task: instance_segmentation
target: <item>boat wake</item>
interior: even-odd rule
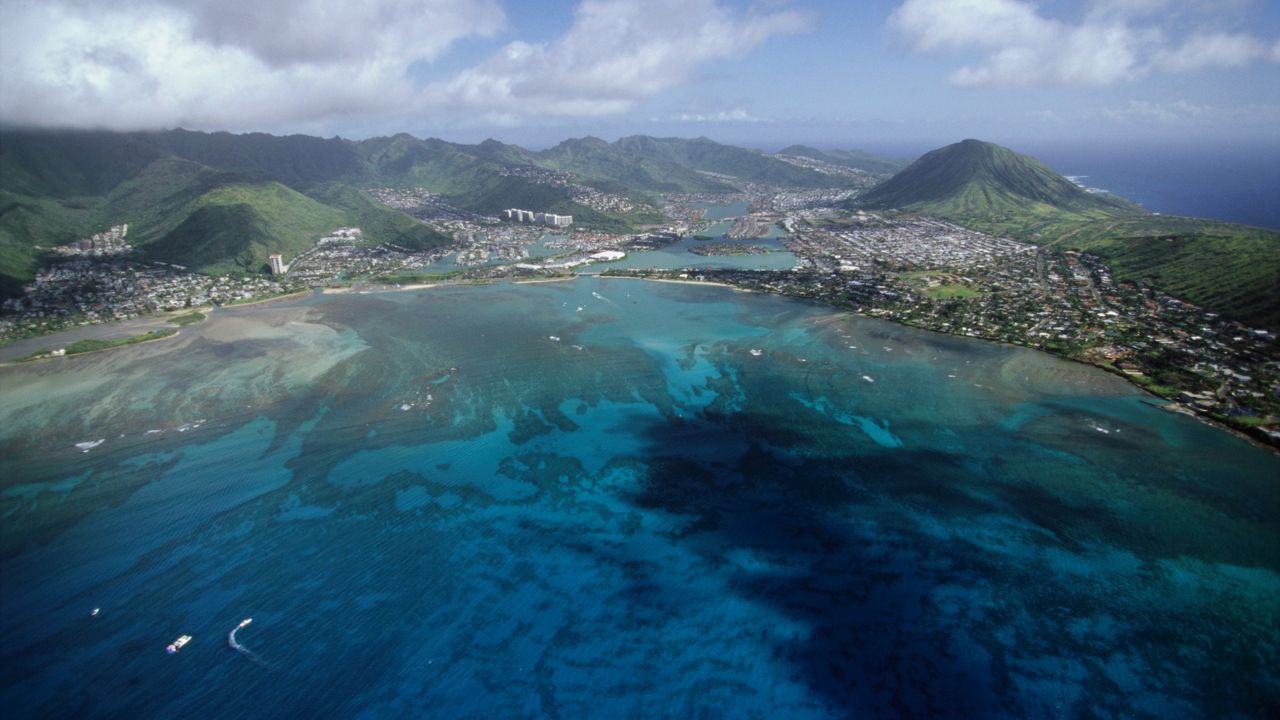
[[[241,629],[248,625],[252,622],[252,618],[246,618],[228,633],[228,645],[234,650],[240,653],[255,663],[267,669],[272,669],[270,665],[263,660],[255,653],[250,650],[236,640],[236,633]]]

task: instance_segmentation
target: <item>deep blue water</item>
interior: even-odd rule
[[[1280,706],[1280,458],[1186,417],[1159,410],[1119,378],[1022,349],[922,332],[791,300],[702,286],[581,278],[573,282],[320,297],[302,303],[228,309],[170,341],[0,370],[0,701],[12,717],[1113,717],[1265,717]],[[236,638],[254,657],[229,647],[226,634],[245,616],[255,619]],[[195,638],[176,656],[163,647],[183,632]],[[103,439],[86,453],[73,443]]]
[[[1194,145],[1156,146],[1139,143],[1126,146],[1096,147],[1046,148],[1033,154],[1063,174],[1088,176],[1082,181],[1087,185],[1104,189],[1138,203],[1155,212],[1215,219],[1280,229],[1280,146]]]

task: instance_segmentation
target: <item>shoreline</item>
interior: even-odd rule
[[[0,367],[24,366],[33,363],[54,360],[73,358],[120,349],[127,347],[133,347],[171,339],[177,337],[181,334],[181,329],[176,329],[171,333],[156,337],[117,344],[67,355],[54,356],[46,355],[15,360],[0,362]]]
[[[298,291],[256,300],[250,300],[242,302],[229,303],[218,306],[218,310],[231,309],[268,304],[273,302],[289,300],[309,295],[313,293],[313,289],[307,289]]]
[[[196,312],[206,315],[198,324],[207,320],[217,309],[209,303],[199,306],[169,310],[133,317],[66,328],[43,334],[13,340],[0,346],[0,365],[17,364],[35,352],[41,350],[50,350],[66,346],[85,339],[104,340],[121,339],[163,329],[181,328],[186,326],[172,323],[173,319]],[[2,360],[13,348],[21,348],[18,355]]]
[[[776,294],[788,297],[795,297],[778,293],[767,293],[740,287],[730,284],[712,281],[702,281],[682,279],[651,278],[622,275],[592,275],[600,279],[626,279],[652,282],[677,284],[722,287],[741,292],[767,294]]]
[[[1033,346],[1009,341],[935,329],[899,320],[872,315],[852,308],[844,308],[824,301],[789,294],[749,289],[712,281],[679,280],[622,276],[611,276],[623,278],[682,284],[711,285],[729,288],[743,292],[756,292],[820,304],[833,309],[854,314],[864,318],[879,320],[905,327],[952,337],[962,338],[1030,350],[1058,359],[1094,368],[1124,379],[1128,385],[1140,391],[1142,395],[1159,400],[1161,404],[1147,403],[1159,409],[1188,416],[1216,429],[1226,432],[1246,441],[1255,446],[1280,455],[1280,446],[1265,441],[1246,432],[1201,413],[1182,403],[1159,395],[1138,383],[1131,377],[1115,368],[1089,361],[1058,354]]]
[[[570,275],[565,277],[543,278],[537,278],[514,280],[510,280],[511,284],[516,284],[520,285],[527,284],[538,284],[553,283],[569,281],[574,281],[584,276],[574,275]]]
[[[877,316],[854,308],[843,307],[817,299],[777,292],[751,289],[716,281],[643,277],[628,275],[582,275],[572,274],[562,277],[506,280],[514,285],[554,283],[576,281],[581,278],[637,280],[660,283],[720,287],[738,292],[774,295],[821,305],[835,310],[918,330],[954,337],[1027,349],[1055,358],[1091,367],[1124,379],[1129,386],[1138,390],[1144,396],[1158,400],[1161,404],[1147,403],[1160,409],[1185,415],[1279,455],[1280,447],[1202,413],[1182,403],[1156,394],[1116,368],[1052,352],[1031,345],[931,328],[899,320]],[[322,295],[426,290],[447,285],[463,285],[472,283],[420,283],[400,286],[373,286],[359,291],[354,285],[331,288],[314,288],[255,301],[217,307],[224,310],[301,299],[319,289]],[[166,312],[166,317],[150,316],[146,321],[168,322],[171,318],[194,311],[213,310],[212,305]],[[128,343],[77,354],[84,355],[176,337],[180,333],[176,330],[173,334],[134,343]],[[48,360],[54,357],[0,361],[0,367],[20,365],[36,360]],[[114,323],[103,323],[96,326],[111,327]],[[143,318],[117,321],[123,323]],[[58,335],[54,333],[36,338]]]
[[[1258,447],[1280,455],[1280,446],[1269,443],[1241,430],[1199,412],[1186,404],[1158,395],[1137,382],[1130,376],[1114,367],[1055,353],[1030,345],[939,330],[896,320],[881,318],[853,310],[849,311],[861,316],[883,320],[906,327],[938,334],[1027,349],[1058,359],[1094,368],[1123,379],[1130,386],[1137,389],[1147,398],[1158,400],[1159,404],[1143,399],[1147,404],[1162,410],[1188,416],[1210,426],[1238,437]]]

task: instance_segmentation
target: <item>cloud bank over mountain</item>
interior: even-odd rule
[[[689,80],[705,61],[745,54],[772,36],[803,31],[811,17],[797,10],[740,11],[714,0],[585,0],[575,8],[572,25],[558,38],[545,44],[511,41],[484,60],[449,77],[420,83],[409,70],[416,64],[431,63],[462,39],[493,37],[508,26],[506,12],[497,0],[374,0],[365,3],[313,0],[287,3],[246,0],[145,0],[108,4],[77,0],[19,1],[6,8],[7,19],[0,33],[0,82],[3,88],[3,121],[18,124],[88,126],[127,129],[175,126],[250,128],[347,115],[404,112],[481,112],[498,121],[504,116],[597,116],[628,111],[637,101]]]
[[[367,137],[405,131],[475,142],[493,135],[523,143],[553,143],[569,135],[710,134],[734,142],[761,145],[920,137],[933,144],[975,134],[1006,139],[1073,133],[1082,137],[1126,137],[1158,131],[1172,137],[1274,138],[1267,109],[1280,104],[1280,6],[1262,0],[1079,0],[1073,3],[1020,0],[896,0],[887,4],[825,0],[139,0],[6,0],[0,32],[0,125],[132,130],[173,128]]]

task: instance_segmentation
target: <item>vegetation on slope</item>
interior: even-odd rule
[[[342,210],[346,215],[345,225],[360,228],[368,241],[375,243],[389,243],[408,250],[425,251],[444,246],[452,242],[452,238],[421,223],[408,215],[380,204],[362,191],[346,184],[334,182],[312,188],[306,193],[309,197],[330,207]]]
[[[792,145],[781,150],[775,154],[805,157],[819,161],[876,174],[893,174],[903,169],[908,163],[900,160],[889,158],[858,150],[820,150],[804,145]]]
[[[940,217],[992,223],[1019,222],[1026,216],[1038,218],[1072,214],[1090,217],[1142,214],[1141,208],[1119,198],[1105,194],[1089,193],[1034,159],[997,145],[975,140],[966,140],[928,153],[888,180],[859,197],[856,202],[859,207],[913,211]]]
[[[176,131],[135,133],[36,131],[0,132],[0,292],[15,296],[34,275],[43,248],[70,242],[120,223],[130,223],[129,240],[151,257],[202,270],[260,271],[268,247],[289,253],[320,231],[323,223],[359,225],[371,240],[419,250],[437,247],[448,239],[396,211],[381,207],[354,187],[375,184],[420,187],[442,195],[456,206],[491,214],[510,206],[574,215],[578,227],[626,232],[660,217],[603,213],[573,202],[568,189],[509,172],[515,168],[572,172],[596,187],[644,202],[654,201],[648,193],[675,191],[733,191],[735,185],[715,173],[755,181],[818,187],[831,185],[833,179],[755,151],[699,140],[630,137],[611,144],[591,138],[569,141],[539,154],[491,140],[472,146],[400,135],[357,142],[301,136]],[[310,196],[311,204],[281,192],[285,189]]]
[[[1061,222],[1042,228],[1034,240],[1040,243],[1087,251],[1102,257],[1112,269],[1117,279],[1145,282],[1175,296],[1253,326],[1280,331],[1280,231],[1210,220],[1162,215],[1081,222]]]
[[[901,172],[854,201],[860,207],[894,209],[945,218],[972,229],[1040,244],[1091,252],[1103,258],[1120,280],[1144,281],[1168,293],[1243,322],[1274,329],[1280,328],[1280,298],[1274,290],[1280,286],[1280,232],[1209,220],[1150,215],[1137,206],[1110,195],[1087,192],[1035,160],[990,143],[968,140],[930,152]]]
[[[690,139],[629,136],[612,143],[593,137],[568,140],[537,155],[539,162],[563,171],[575,173],[587,179],[613,182],[652,192],[731,192],[737,188],[722,176],[787,186],[830,187],[840,182],[829,176],[792,165],[760,152],[720,144],[705,138]]]
[[[262,272],[272,251],[292,256],[309,249],[317,238],[346,222],[347,216],[340,209],[329,207],[275,182],[263,183],[239,183],[220,186],[200,197],[194,210],[179,224],[163,236],[142,247],[144,253],[151,259],[182,265],[207,273],[238,272],[249,273]]]
[[[173,155],[209,167],[238,174],[254,180],[273,180],[297,189],[320,183],[336,180],[359,181],[368,175],[364,161],[354,144],[337,138],[327,139],[302,135],[276,136],[259,133],[236,135],[225,132],[208,133],[180,130],[135,134],[138,140],[163,153]]]

